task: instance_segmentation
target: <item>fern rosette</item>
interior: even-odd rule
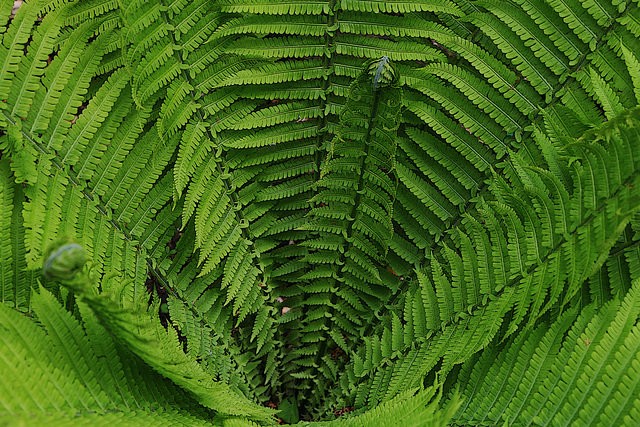
[[[640,8],[637,0],[393,1],[370,0],[56,1],[1,2],[0,8],[0,236],[0,422],[44,425],[92,423],[251,426],[285,423],[363,425],[639,425],[638,325],[640,265]]]

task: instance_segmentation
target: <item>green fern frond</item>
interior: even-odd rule
[[[145,411],[127,412],[114,412],[102,414],[93,413],[84,415],[80,418],[62,414],[49,415],[41,414],[34,416],[20,418],[16,417],[16,421],[28,425],[42,425],[63,427],[71,424],[81,426],[108,426],[116,424],[120,426],[132,427],[141,426],[168,426],[175,425],[208,426],[222,426],[222,417],[210,419],[204,416],[189,415],[176,410],[172,411],[168,410],[143,410]]]
[[[397,168],[399,178],[403,183],[420,201],[423,205],[428,207],[441,221],[445,221],[455,215],[455,208],[450,201],[425,181],[421,179],[409,169],[405,167],[402,163],[398,163]]]
[[[214,37],[224,37],[232,35],[251,33],[264,34],[283,34],[309,36],[320,36],[324,35],[326,27],[320,16],[316,16],[309,20],[306,16],[295,15],[291,16],[286,15],[278,19],[269,15],[247,15],[226,22],[217,29]]]
[[[396,1],[385,2],[376,0],[359,1],[351,0],[346,0],[340,5],[347,11],[353,10],[354,11],[380,13],[406,13],[420,11],[425,11],[447,13],[456,16],[461,16],[460,10],[454,3],[447,1],[420,1],[416,2]]]
[[[573,422],[608,425],[621,424],[629,425],[634,424],[630,398],[635,394],[616,391],[616,387],[625,387],[624,382],[613,381],[612,376],[631,375],[625,378],[631,381],[636,372],[629,357],[630,346],[636,345],[637,297],[637,281],[622,304],[614,300],[598,310],[592,305],[583,309],[580,316],[574,308],[565,313],[555,322],[541,325],[536,329],[509,341],[503,349],[488,349],[478,358],[465,364],[459,375],[467,399],[456,415],[456,424],[478,423],[486,421],[531,424],[558,422],[569,423]],[[603,360],[609,357],[615,361],[603,374]]]
[[[622,43],[621,48],[625,62],[629,71],[633,86],[634,94],[636,99],[636,103],[640,103],[640,74],[638,71],[640,68],[640,63],[637,57]]]
[[[611,88],[595,70],[591,69],[590,75],[593,89],[605,112],[605,116],[610,119],[619,115],[624,110],[617,95],[613,92]]]
[[[148,415],[148,411],[159,402],[169,411],[178,403],[190,405],[186,394],[172,384],[152,379],[153,372],[148,370],[119,347],[85,305],[80,305],[81,321],[62,307],[52,294],[42,288],[39,294],[34,294],[34,310],[42,324],[38,325],[31,319],[4,306],[0,310],[2,337],[3,354],[10,356],[4,359],[5,373],[3,389],[11,384],[13,399],[3,398],[3,412],[16,420],[33,418],[40,419],[65,420],[69,410],[76,411],[94,410],[97,416],[119,413],[119,417],[134,417],[138,414]],[[129,372],[128,379],[136,379],[130,384],[122,371],[122,358],[131,365],[139,368],[138,373]],[[204,413],[196,410],[192,415],[200,419]],[[159,391],[166,392],[164,396],[153,396]],[[30,363],[30,369],[20,364],[21,358],[23,363]],[[23,381],[17,381],[17,374]]]
[[[448,36],[453,36],[453,33],[443,26],[434,22],[420,19],[418,15],[409,15],[402,17],[398,17],[387,15],[360,13],[350,13],[338,22],[340,31],[356,35],[372,35],[402,37],[431,38],[438,40]]]
[[[76,122],[67,136],[67,140],[59,153],[62,163],[69,164],[75,164],[82,154],[90,139],[94,137],[97,130],[106,118],[118,99],[120,93],[128,82],[130,76],[124,69],[120,69],[113,74],[105,85],[103,85],[87,107],[86,110]]]
[[[527,41],[527,47],[529,47],[536,57],[538,57],[547,68],[560,77],[561,81],[566,78],[569,71],[570,61],[561,50],[556,47],[551,40],[544,36],[538,37],[543,33],[539,33],[537,25],[531,17],[527,16],[526,12],[516,7],[497,7],[496,3],[493,2],[479,3],[479,5],[486,8],[507,25],[523,40]]]
[[[25,227],[29,230],[24,238],[27,252],[27,265],[31,268],[36,268],[45,249],[53,240],[52,236],[56,236],[61,222],[61,213],[63,196],[68,180],[64,173],[57,171],[50,175],[41,172],[37,183],[25,192],[29,200],[25,205],[24,210]]]
[[[436,132],[471,162],[473,166],[482,171],[486,170],[489,166],[495,162],[495,155],[476,138],[467,132],[440,111],[425,103],[407,96],[403,102],[407,109],[429,125]],[[486,128],[487,122],[467,115],[465,111],[459,110],[448,96],[455,95],[451,93],[443,93],[438,89],[434,89],[437,84],[435,80],[427,86],[418,86],[417,89],[428,95],[433,97],[435,101],[451,108],[451,112],[462,118],[462,122],[470,131],[479,131],[488,130],[482,135],[491,137],[500,144],[500,140],[495,131]]]
[[[579,1],[570,1],[564,2],[555,0],[548,3],[554,10],[566,23],[580,39],[583,42],[589,46],[590,50],[594,50],[598,36],[602,29],[596,29],[594,24],[595,22],[582,6]]]
[[[95,377],[100,371],[98,367],[99,360],[91,355],[89,343],[79,322],[68,312],[61,310],[55,299],[51,294],[41,290],[40,295],[32,300],[34,310],[38,315],[38,319],[42,324],[56,352],[62,356],[80,382],[85,385],[86,390],[93,400],[93,405],[103,411],[120,403],[109,399],[104,391],[112,391],[112,385]]]
[[[521,233],[506,233],[498,214],[509,215],[510,209],[493,202],[484,206],[480,218],[487,223],[483,226],[470,215],[460,235],[460,242],[474,242],[463,254],[462,263],[452,263],[449,268],[457,268],[456,277],[468,276],[468,283],[479,283],[479,291],[467,287],[466,294],[495,295],[495,300],[469,301],[475,305],[471,313],[451,311],[454,306],[464,310],[464,305],[454,300],[451,285],[436,260],[432,260],[433,276],[428,281],[423,274],[419,286],[412,291],[419,294],[410,298],[426,310],[405,309],[405,321],[414,331],[408,332],[415,340],[422,333],[425,340],[420,348],[429,348],[428,356],[418,360],[414,349],[387,367],[381,363],[371,369],[369,382],[356,397],[356,402],[365,397],[364,390],[368,390],[367,404],[371,405],[381,400],[387,390],[386,398],[411,385],[392,380],[392,378],[406,378],[406,371],[422,365],[422,374],[433,368],[442,354],[444,372],[464,361],[489,343],[502,326],[509,336],[528,315],[538,317],[563,298],[565,303],[573,296],[582,282],[600,268],[615,238],[625,227],[630,217],[623,214],[631,215],[638,208],[628,188],[636,178],[629,162],[623,167],[617,154],[607,155],[598,141],[610,140],[612,151],[631,150],[638,129],[632,124],[638,109],[634,109],[604,126],[600,133],[589,132],[583,137],[588,145],[577,142],[567,148],[574,146],[598,153],[603,165],[610,161],[616,163],[624,178],[619,181],[609,182],[616,190],[610,190],[609,185],[598,185],[596,180],[576,179],[584,174],[582,167],[575,170],[575,187],[570,201],[565,193],[543,184],[555,196],[549,206],[543,201],[550,196],[544,191],[531,192],[533,200],[526,204],[511,197],[509,204],[517,212],[531,211],[523,218],[540,218],[536,221],[546,225],[539,234],[531,221],[520,224]],[[542,240],[533,246],[531,264],[524,273],[518,261],[522,255],[517,249],[529,251],[530,243],[510,242],[509,237]],[[563,222],[568,207],[586,204],[597,203],[589,209],[580,210],[568,225]],[[586,162],[584,167],[594,174],[592,157],[584,152],[579,156]],[[607,208],[605,200],[612,195],[611,191],[615,191],[617,212]],[[548,173],[545,178],[548,183],[558,186],[559,182]],[[611,224],[611,228],[600,233],[600,224],[604,222]],[[508,323],[503,326],[503,318],[508,311],[512,313]],[[371,349],[357,351],[364,360]],[[537,175],[529,176],[522,170],[523,178],[535,180]],[[562,237],[562,244],[554,235],[557,229]],[[623,221],[614,227],[613,217]],[[603,252],[593,252],[594,247],[603,248]],[[411,363],[405,364],[406,357],[413,359]],[[569,280],[567,284],[560,284],[562,279]],[[510,260],[509,253],[518,257]],[[511,213],[511,221],[518,218]],[[630,125],[621,125],[629,120]],[[550,299],[543,297],[547,292]]]
[[[0,232],[9,239],[13,234],[12,225],[12,220],[14,208],[14,188],[8,159],[5,157],[0,160]],[[11,295],[13,286],[13,278],[14,274],[12,267],[18,260],[14,258],[11,244],[5,244],[0,251],[0,300],[6,304],[14,300],[15,296]]]
[[[349,56],[373,58],[383,56],[388,56],[391,60],[398,61],[407,61],[411,60],[422,61],[435,61],[444,59],[444,55],[435,49],[431,50],[427,50],[424,44],[408,41],[394,42],[379,38],[364,38],[348,34],[344,34],[336,43],[336,53]]]
[[[190,177],[195,173],[194,166],[202,163],[205,158],[215,146],[213,142],[206,137],[206,128],[207,124],[204,122],[189,123],[183,133],[177,160],[174,170],[174,181],[178,197],[180,197],[188,182]]]
[[[432,74],[449,81],[455,85],[465,96],[499,124],[507,133],[515,133],[520,139],[523,132],[523,127],[520,123],[525,121],[524,116],[504,102],[499,102],[500,96],[496,93],[491,91],[489,87],[462,70],[456,69],[446,64],[436,64],[421,68],[427,73]],[[503,143],[491,147],[499,157],[503,155],[505,148]],[[493,142],[489,140],[487,143]]]
[[[0,59],[0,200],[0,229],[6,242],[0,254],[0,296],[14,318],[43,317],[25,330],[41,339],[42,347],[16,342],[21,332],[8,325],[5,391],[30,365],[35,379],[54,387],[41,394],[31,382],[5,401],[18,422],[68,422],[61,410],[87,420],[143,420],[253,424],[244,417],[214,417],[211,406],[231,412],[236,394],[261,424],[273,421],[251,401],[298,410],[304,419],[330,419],[334,410],[344,423],[373,408],[365,424],[387,412],[393,425],[405,414],[438,418],[437,403],[413,396],[413,388],[444,382],[444,394],[467,376],[480,387],[468,405],[483,422],[542,422],[543,397],[527,412],[542,377],[528,376],[525,368],[543,372],[581,307],[587,316],[601,309],[613,317],[611,299],[624,297],[640,274],[637,165],[638,38],[640,21],[637,2],[585,0],[495,2],[265,1],[86,2],[25,2],[11,15],[11,1],[2,5]],[[547,416],[579,423],[622,423],[634,404],[617,390],[633,386],[633,331],[617,329],[607,341],[620,355],[606,376],[593,358],[594,383],[555,383]],[[85,247],[101,292],[115,295],[118,305],[88,294],[101,317],[34,267],[56,235],[66,235]],[[117,311],[119,304],[148,307],[150,315]],[[199,396],[195,399],[153,370],[153,366]],[[139,337],[137,326],[147,338],[164,343],[167,353]],[[98,323],[98,317],[115,332],[113,339]],[[398,394],[409,403],[387,406]],[[477,371],[460,365],[483,361]],[[570,408],[563,399],[585,398]],[[483,374],[497,381],[482,385]]]
[[[43,144],[49,149],[60,149],[84,97],[87,93],[90,81],[97,74],[99,63],[104,53],[102,41],[86,44],[87,40],[95,29],[90,23],[78,28],[74,34],[74,43],[66,43],[64,50],[70,49],[69,56],[63,54],[58,61],[52,61],[52,66],[58,65],[45,73],[44,86],[53,90],[39,92],[43,97],[35,97],[34,104],[41,107],[32,109],[27,117],[27,123],[31,124],[29,131],[34,134],[42,133]],[[106,38],[109,34],[102,34],[101,38]],[[77,63],[74,58],[76,54],[78,58]]]
[[[195,361],[183,352],[178,341],[177,332],[173,329],[166,330],[147,313],[140,312],[138,308],[122,308],[104,295],[91,295],[81,288],[75,287],[76,291],[81,293],[82,299],[92,310],[110,332],[125,342],[130,349],[157,371],[194,395],[201,404],[226,414],[242,415],[260,418],[267,417],[271,412],[244,399],[232,392],[229,387],[213,380]]]
[[[80,3],[75,3],[67,10],[66,15],[67,23],[78,24],[108,13],[117,9],[118,5],[117,1],[113,0],[103,0],[99,1]]]
[[[292,81],[301,81],[321,78],[327,73],[324,69],[314,61],[306,61],[305,60],[292,62],[280,62],[265,65],[257,69],[245,69],[221,81],[218,85],[267,84],[271,84],[282,83]],[[255,95],[252,90],[247,95]],[[284,99],[289,99],[290,97],[281,96]],[[278,96],[273,99],[280,99]],[[265,95],[264,99],[269,99]]]
[[[18,10],[15,17],[11,21],[7,29],[3,33],[2,41],[4,49],[0,53],[0,91],[0,97],[4,100],[8,99],[13,81],[14,77],[19,71],[19,65],[23,59],[23,50],[29,39],[33,27],[40,11],[37,3],[27,4]],[[25,58],[25,61],[35,62],[34,67],[37,69],[42,67],[42,53],[38,54],[34,52],[32,57]],[[54,16],[53,19],[48,19],[47,24],[57,23],[57,19]],[[51,38],[54,34],[49,34],[46,42],[51,43]],[[6,16],[10,15],[11,8],[9,6],[9,10],[4,10]],[[30,78],[36,77],[29,77],[31,73],[27,73],[25,77]],[[56,32],[54,27],[51,32]]]
[[[391,425],[399,423],[408,426],[417,426],[427,424],[435,426],[446,426],[460,404],[460,402],[454,399],[450,400],[445,408],[437,407],[442,397],[439,391],[437,395],[434,387],[426,390],[410,390],[397,396],[393,399],[378,406],[374,409],[358,416],[317,424],[323,426],[343,425],[348,426],[366,426],[376,422],[382,425]],[[301,425],[315,425],[309,423]]]
[[[220,3],[222,12],[235,13],[253,13],[258,14],[281,15],[312,14],[311,15],[325,14],[330,12],[329,3],[315,0],[307,0],[288,2],[283,4],[278,2],[266,0],[249,0],[245,2],[240,2],[229,0],[225,0]]]
[[[3,353],[8,356],[3,362],[7,376],[3,378],[5,382],[3,388],[8,391],[11,383],[14,390],[13,394],[5,392],[3,396],[15,396],[3,402],[3,411],[12,415],[23,413],[29,414],[49,409],[75,408],[80,409],[96,408],[95,402],[88,390],[80,384],[72,367],[73,360],[65,358],[63,354],[55,353],[54,357],[48,354],[53,346],[46,333],[27,318],[3,305],[0,309],[2,313],[2,337]],[[37,387],[32,390],[27,387],[19,392],[15,389],[16,385],[21,383],[18,379],[21,372],[29,372],[28,366],[31,360],[33,375],[29,381],[39,381],[46,385],[44,390]],[[54,362],[59,360],[63,361],[57,366]],[[15,381],[12,385],[12,377]]]
[[[545,96],[547,103],[551,98],[556,78],[552,71],[545,66],[540,59],[534,56],[527,55],[528,49],[524,42],[514,35],[509,37],[510,30],[507,25],[499,21],[495,17],[482,14],[472,15],[468,18],[470,22],[477,26],[490,37],[496,44],[509,58],[513,58],[513,61],[520,73],[530,81],[535,90],[541,95]]]
[[[31,42],[37,49],[29,49],[28,53],[21,61],[24,65],[17,65],[13,79],[13,85],[9,93],[3,93],[2,95],[13,108],[9,113],[14,117],[24,117],[26,116],[38,85],[38,81],[42,76],[49,54],[53,49],[54,44],[62,23],[60,17],[62,9],[56,9],[52,13],[48,13],[44,18],[35,35]],[[31,8],[28,5],[25,9]]]

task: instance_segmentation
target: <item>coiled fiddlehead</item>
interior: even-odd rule
[[[62,281],[69,281],[74,279],[76,275],[82,268],[88,259],[86,250],[81,245],[74,243],[63,245],[53,252],[45,261],[43,269],[43,273],[47,278]]]

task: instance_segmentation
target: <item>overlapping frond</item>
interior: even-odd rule
[[[622,302],[616,299],[608,302],[598,310],[592,304],[579,312],[573,309],[551,324],[544,324],[534,330],[510,340],[501,348],[492,348],[465,364],[459,375],[465,402],[456,415],[454,424],[465,425],[487,422],[532,425],[555,423],[595,425],[635,425],[638,421],[634,409],[638,406],[635,390],[638,376],[635,358],[639,344],[637,327],[638,311],[638,285],[637,280]]]
[[[206,373],[196,361],[194,355],[185,354],[178,339],[177,331],[172,328],[165,329],[157,319],[157,314],[143,312],[144,306],[132,304],[122,306],[115,301],[109,299],[108,295],[91,295],[85,285],[70,285],[74,291],[79,293],[95,315],[110,332],[152,368],[184,390],[192,394],[200,404],[223,414],[236,415],[258,418],[266,418],[272,413],[269,409],[260,407],[242,396],[237,394],[227,385],[214,379],[211,375]],[[121,286],[115,284],[109,288],[116,289]]]
[[[3,302],[24,311],[30,310],[30,295],[40,276],[41,259],[50,243],[60,234],[75,239],[88,249],[96,277],[103,275],[116,276],[134,282],[127,292],[127,299],[138,298],[146,293],[147,253],[166,255],[166,240],[175,233],[177,216],[171,210],[169,202],[172,192],[171,174],[162,173],[176,147],[166,144],[154,152],[152,145],[157,139],[152,130],[144,128],[150,113],[137,113],[133,107],[128,70],[122,69],[101,75],[104,56],[114,48],[110,43],[111,29],[103,29],[101,19],[75,24],[62,31],[65,16],[73,6],[61,5],[40,22],[38,18],[52,6],[31,2],[20,7],[18,14],[32,17],[40,34],[25,45],[18,72],[13,75],[3,109],[2,144],[3,178],[3,218],[11,218],[11,226],[2,234],[6,242],[2,278]],[[9,26],[27,24],[24,18],[10,21]],[[146,139],[134,149],[134,142],[143,135]],[[16,141],[21,144],[20,150],[14,150]],[[150,226],[159,211],[158,222]],[[55,289],[48,280],[44,286]],[[137,162],[150,167],[143,170]]]
[[[424,424],[435,426],[444,426],[449,425],[449,420],[456,410],[460,403],[455,397],[450,400],[444,408],[440,407],[441,395],[435,386],[425,390],[409,390],[400,394],[393,399],[380,405],[374,409],[363,414],[347,418],[335,420],[330,422],[310,423],[301,423],[301,425],[308,425],[331,426],[337,425],[352,426],[365,426],[373,424],[377,424],[385,426],[398,425],[410,426]]]
[[[265,286],[272,286],[291,311],[282,318],[282,331],[300,328],[311,343],[322,343],[328,333],[342,343],[341,331],[359,323],[364,306],[380,306],[385,285],[356,296],[341,286],[334,291],[329,277],[331,266],[341,262],[336,253],[327,256],[337,243],[327,238],[318,240],[312,227],[304,225],[306,212],[328,204],[316,196],[321,187],[313,187],[322,172],[323,160],[340,126],[340,115],[348,101],[348,91],[353,79],[360,74],[364,57],[378,61],[384,56],[396,61],[399,70],[411,65],[445,59],[446,55],[426,38],[450,32],[427,17],[434,11],[444,9],[459,16],[461,12],[451,4],[434,2],[389,5],[389,11],[402,9],[409,13],[403,17],[386,16],[385,25],[381,25],[380,3],[361,10],[357,3],[246,3],[222,2],[221,12],[231,14],[223,17],[210,42],[220,54],[211,69],[203,74],[203,84],[196,87],[212,90],[202,98],[205,104],[215,106],[216,99],[225,99],[224,110],[211,110],[212,125],[223,144],[223,156],[230,160],[228,166],[253,177],[254,185],[247,199],[260,203],[271,202],[273,208],[252,208],[259,223],[248,228],[250,235],[255,231],[260,233],[255,245],[262,248],[260,258],[267,267]],[[391,223],[387,220],[385,231],[364,223],[357,225],[365,238],[350,244],[348,274],[354,281],[377,280],[376,276],[393,277],[382,260],[387,250],[369,240],[389,240]],[[320,307],[314,301],[322,302],[333,292],[339,292],[339,329],[327,326]],[[309,383],[309,363],[316,364],[308,354],[312,347],[299,349],[305,366],[286,380],[292,383]],[[329,223],[332,216],[342,217],[341,222],[346,224],[351,220],[342,214],[346,208],[340,205],[333,211],[324,208],[324,222]],[[395,191],[378,182],[389,196],[368,192],[365,196],[371,200],[387,199],[381,206],[395,198]],[[382,225],[384,215],[375,205],[362,204],[362,209],[369,209],[366,215]],[[298,347],[299,334],[287,334],[286,342]],[[323,233],[341,234],[335,224],[331,230],[324,228]],[[332,197],[332,204],[339,205],[339,188]],[[366,259],[377,259],[378,266],[368,266]],[[362,37],[367,29],[372,29],[374,37]],[[298,285],[299,280],[312,281],[313,285]],[[332,337],[326,349],[336,345]],[[370,275],[371,268],[382,272]],[[381,211],[392,212],[389,206]],[[394,245],[392,240],[382,246]]]
[[[376,287],[376,297],[355,297],[321,282],[331,274],[329,264],[341,261],[334,250],[340,246],[339,240],[316,240],[300,209],[319,209],[307,201],[319,201],[311,190],[322,169],[320,154],[339,127],[337,117],[346,104],[348,80],[357,76],[360,63],[349,56],[388,56],[401,62],[397,66],[405,86],[403,126],[395,169],[399,182],[393,214],[394,232],[385,249],[371,244],[380,240],[381,232],[372,228],[360,250],[374,254],[380,264],[357,263],[359,277],[377,281],[376,271],[391,289],[398,289],[394,275],[407,275],[415,263],[429,263],[427,278],[441,273],[428,260],[433,249],[439,258],[445,237],[445,252],[466,271],[483,271],[463,296],[452,286],[449,297],[435,296],[441,307],[432,307],[429,324],[443,326],[458,312],[509,282],[516,267],[492,259],[541,252],[540,243],[521,242],[524,224],[521,211],[500,205],[482,206],[491,219],[492,232],[482,236],[474,229],[467,230],[465,243],[448,230],[466,222],[462,213],[475,203],[477,195],[489,189],[484,183],[494,170],[511,184],[519,181],[517,168],[504,168],[501,159],[515,155],[515,164],[547,165],[543,148],[531,143],[537,109],[559,96],[583,123],[596,124],[599,105],[610,105],[611,118],[621,111],[602,64],[591,80],[571,79],[590,47],[571,33],[550,37],[538,25],[567,26],[562,20],[527,3],[507,11],[489,2],[473,9],[463,4],[467,21],[489,36],[476,44],[462,38],[470,35],[460,27],[443,28],[418,13],[386,19],[390,26],[379,25],[381,17],[368,14],[377,5],[342,3],[337,7],[306,3],[267,7],[265,3],[224,3],[220,6],[225,15],[208,41],[217,53],[198,57],[189,75],[192,80],[169,89],[180,99],[188,99],[186,89],[193,87],[205,94],[192,97],[210,115],[207,124],[189,123],[186,150],[210,165],[193,174],[184,168],[186,157],[181,161],[179,192],[185,187],[188,200],[196,201],[203,195],[209,204],[186,203],[196,219],[197,229],[203,236],[229,227],[228,203],[220,180],[230,168],[233,191],[248,185],[240,200],[259,205],[239,208],[237,217],[248,221],[244,237],[254,241],[267,268],[264,285],[284,288],[280,295],[292,309],[280,322],[289,329],[299,329],[312,343],[329,333],[335,346],[345,346],[340,332],[325,329],[320,310],[310,308],[334,291],[351,307],[336,321],[344,326],[358,324],[357,310],[386,299]],[[215,237],[207,247],[219,247],[205,271],[225,262],[221,278],[230,296],[250,290],[225,275],[250,271],[248,262],[240,263],[245,246],[233,247],[236,236],[230,239]],[[337,210],[324,209],[334,222],[324,226],[323,233],[340,234],[338,223],[350,220]],[[542,302],[542,293],[537,301],[524,301],[517,311],[519,318],[550,302]],[[339,203],[350,182],[348,178],[328,197]],[[210,159],[214,150],[221,159],[209,182],[200,178],[214,167]],[[485,254],[481,260],[458,261],[474,253],[478,243]],[[541,223],[538,232],[550,245],[549,223]],[[502,284],[487,287],[485,282],[495,270]],[[491,247],[502,239],[505,235],[516,242],[497,249]],[[418,70],[406,67],[408,59],[424,61]],[[211,68],[199,75],[203,63],[215,55]],[[526,273],[533,262],[520,260],[517,267]],[[451,269],[447,260],[440,258],[444,275]],[[315,282],[304,290],[297,282],[302,279]],[[506,229],[498,224],[507,217],[512,228]],[[294,343],[303,335],[288,334],[288,341]],[[538,281],[530,281],[523,289],[536,289]],[[213,191],[210,198],[202,191],[208,184]],[[429,53],[419,57],[410,55],[417,50]],[[466,249],[454,257],[458,243]],[[501,310],[512,308],[505,297]],[[361,38],[370,28],[375,37]],[[528,195],[524,204],[542,195]],[[421,10],[437,10],[435,3]],[[424,47],[412,49],[412,42]],[[328,364],[323,370],[336,370]],[[550,179],[547,175],[534,182]],[[497,311],[496,319],[506,312]],[[259,336],[258,328],[250,336]]]
[[[26,410],[36,418],[64,424],[64,415],[42,415],[42,407],[100,411],[126,406],[119,420],[134,423],[154,392],[149,378],[169,384],[117,342],[128,343],[148,364],[196,394],[202,403],[233,414],[231,390],[260,403],[295,402],[306,419],[377,407],[374,412],[344,421],[365,424],[383,412],[396,423],[403,415],[442,421],[425,393],[412,393],[435,373],[441,383],[449,373],[477,379],[488,372],[505,387],[482,385],[459,422],[507,421],[617,423],[632,412],[633,403],[616,394],[616,388],[633,386],[633,363],[615,361],[608,375],[587,364],[598,375],[591,384],[560,382],[542,392],[542,375],[530,380],[528,370],[552,372],[548,361],[554,351],[570,362],[573,354],[558,347],[593,312],[603,325],[614,316],[614,297],[622,298],[640,276],[637,164],[640,12],[637,2],[605,4],[596,0],[430,1],[192,1],[157,2],[92,0],[80,2],[25,2],[12,17],[10,2],[3,2],[0,25],[0,232],[6,241],[0,252],[0,297],[5,306],[41,312],[39,340],[69,364],[62,368],[34,364],[34,378],[49,379],[54,388],[12,400],[10,413]],[[124,314],[101,297],[85,296],[118,339],[113,341],[88,308],[39,272],[40,259],[58,235],[67,235],[85,247],[102,292],[118,293],[121,300],[143,305],[154,287],[152,309],[177,328],[163,328],[157,315]],[[626,361],[632,360],[634,330],[613,323],[601,342]],[[174,412],[180,402],[162,400],[155,421],[202,422],[201,413]],[[44,350],[4,341],[12,350],[11,376]],[[139,337],[128,322],[168,348],[166,355]],[[617,414],[599,405],[607,400],[619,405]],[[226,419],[225,424],[256,425],[245,419]],[[593,301],[581,316],[575,308]],[[597,365],[605,353],[590,356]],[[515,375],[526,379],[515,389]]]
[[[67,311],[53,295],[44,288],[32,297],[33,311],[39,322],[3,305],[0,309],[3,355],[3,390],[2,411],[5,417],[26,421],[34,417],[44,419],[60,417],[60,423],[70,411],[77,412],[91,411],[97,414],[120,413],[120,417],[147,415],[158,403],[168,412],[174,411],[186,404],[197,410],[193,413],[194,419],[204,419],[208,414],[200,408],[199,418],[197,406],[184,391],[151,370],[119,344],[104,328],[86,305],[80,304],[80,316]],[[126,363],[132,368],[123,376],[123,367]]]
[[[209,82],[216,69],[225,70],[219,66],[214,42],[207,42],[219,23],[218,15],[207,1],[184,3],[180,2],[165,5],[142,2],[132,2],[122,6],[125,19],[123,24],[124,56],[132,75],[131,84],[133,98],[139,106],[158,94],[162,94],[155,126],[161,145],[177,147],[177,157],[173,171],[174,201],[178,201],[184,196],[182,215],[182,228],[195,226],[195,235],[188,233],[182,243],[186,248],[189,243],[199,252],[200,277],[222,269],[228,274],[223,282],[218,272],[213,278],[226,294],[225,304],[233,303],[233,312],[238,314],[235,320],[239,323],[249,316],[265,315],[272,311],[264,307],[266,298],[261,287],[264,273],[257,257],[258,250],[248,229],[251,220],[258,220],[266,209],[256,216],[246,216],[242,209],[255,198],[258,188],[245,185],[255,172],[243,181],[232,173],[232,167],[221,155],[220,147],[222,143],[218,133],[227,126],[232,126],[257,106],[257,102],[246,103],[237,111],[225,111],[239,96],[232,92],[209,93]],[[252,336],[260,338],[256,344],[258,351],[271,335],[263,316],[253,329]],[[206,295],[193,295],[193,299],[202,298],[206,301]]]
[[[489,344],[499,331],[508,336],[517,330],[529,330],[536,320],[554,306],[563,306],[578,292],[583,282],[602,266],[617,238],[640,207],[634,190],[637,181],[638,133],[638,112],[637,107],[607,123],[598,131],[590,131],[566,148],[567,155],[576,160],[571,169],[574,188],[565,188],[551,172],[513,164],[520,181],[511,183],[523,190],[516,195],[501,178],[495,177],[490,189],[495,199],[481,204],[477,215],[470,214],[458,231],[454,245],[445,248],[440,257],[432,253],[429,271],[419,272],[417,284],[408,290],[399,309],[402,317],[393,313],[382,334],[365,339],[367,346],[354,353],[353,375],[362,379],[355,396],[357,406],[386,400],[412,384],[411,378],[421,378],[442,358],[442,370],[446,372]],[[605,174],[614,169],[616,174]]]
[[[316,184],[319,190],[311,200],[314,206],[307,215],[308,221],[302,228],[311,232],[311,237],[300,245],[309,249],[300,262],[310,265],[307,271],[297,277],[299,289],[315,297],[301,303],[294,310],[305,309],[311,313],[308,319],[300,321],[304,335],[300,339],[305,345],[298,350],[299,359],[294,359],[295,351],[290,356],[292,363],[304,367],[318,362],[324,346],[321,339],[326,330],[342,344],[342,334],[351,340],[364,325],[363,319],[370,317],[370,312],[379,308],[380,300],[386,293],[378,266],[387,249],[393,233],[392,212],[396,183],[393,175],[395,166],[396,134],[399,124],[401,91],[398,87],[398,78],[388,58],[368,63],[351,87],[347,103],[341,117],[341,124],[331,145],[319,179]],[[297,271],[282,268],[277,274],[290,274]],[[321,303],[331,301],[331,309],[323,308]]]

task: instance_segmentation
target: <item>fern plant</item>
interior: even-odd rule
[[[261,425],[281,420],[366,425],[515,424],[638,425],[637,347],[640,208],[640,8],[637,1],[447,0],[411,1],[343,0],[278,2],[269,0],[81,1],[2,2],[0,29],[0,229],[5,240],[0,251],[2,375],[0,397],[2,418],[10,423],[87,423]]]

